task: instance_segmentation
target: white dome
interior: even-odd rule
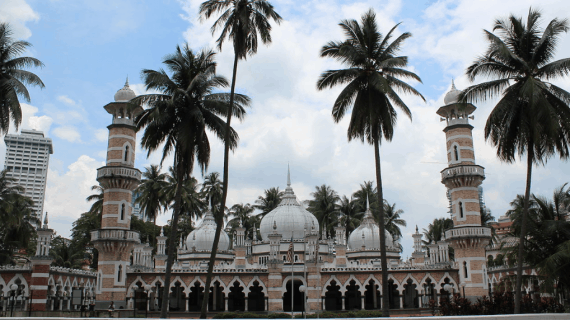
[[[136,96],[135,92],[129,87],[128,77],[124,86],[124,87],[117,91],[115,95],[114,96],[114,100],[117,102],[125,102],[130,100],[136,97]]]
[[[186,242],[187,250],[192,251],[193,246],[198,251],[211,251],[215,236],[216,224],[213,216],[209,210],[199,227],[190,233],[187,237]],[[230,241],[229,237],[226,232],[222,229],[219,240],[218,249],[224,251],[228,250],[230,246]]]
[[[314,225],[314,229],[319,230],[319,224],[317,218],[303,207],[297,200],[292,188],[290,186],[290,177],[288,173],[288,185],[285,190],[283,198],[280,203],[279,206],[264,216],[260,223],[260,232],[263,240],[268,240],[268,235],[274,233],[281,234],[283,239],[290,239],[291,235],[295,239],[303,239],[305,230],[310,233]]]
[[[459,95],[463,92],[456,88],[453,81],[452,82],[452,86],[449,92],[445,95],[444,100],[445,105],[453,104],[458,102]]]
[[[374,249],[380,249],[380,244],[379,227],[376,223],[373,218],[370,210],[367,205],[367,209],[365,215],[360,225],[354,230],[350,233],[348,240],[348,247],[353,250],[361,249],[363,245],[367,250]],[[392,237],[389,232],[385,231],[386,247],[390,247],[394,245]]]

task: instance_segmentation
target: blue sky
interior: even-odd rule
[[[470,84],[464,76],[465,67],[487,47],[481,30],[492,28],[494,19],[513,13],[525,16],[529,6],[541,8],[545,22],[570,11],[570,3],[555,0],[457,1],[396,1],[274,0],[273,4],[285,21],[272,31],[273,45],[260,47],[257,55],[239,64],[237,90],[251,96],[253,105],[246,120],[235,125],[241,137],[240,146],[231,159],[229,204],[252,202],[266,189],[274,186],[285,187],[287,162],[291,164],[293,187],[300,200],[308,199],[315,186],[325,184],[332,186],[341,195],[351,195],[364,180],[374,180],[374,160],[371,148],[358,142],[348,143],[346,137],[347,120],[335,125],[330,115],[331,106],[340,89],[316,91],[315,84],[320,72],[339,67],[336,62],[318,57],[320,47],[330,40],[341,40],[343,36],[337,24],[342,19],[359,18],[369,7],[375,9],[381,30],[386,31],[400,21],[399,32],[411,32],[414,36],[406,42],[402,53],[409,56],[410,69],[422,77],[423,83],[412,83],[426,98],[427,104],[416,98],[404,97],[413,114],[413,122],[400,115],[393,142],[381,145],[385,198],[403,211],[409,226],[404,231],[404,257],[412,253],[411,235],[417,223],[421,230],[434,218],[446,216],[447,202],[439,173],[446,165],[443,126],[435,112],[440,105],[453,77],[460,89]],[[195,49],[216,46],[209,30],[213,20],[201,22],[196,18],[200,1],[164,0],[1,0],[0,20],[12,23],[16,37],[30,41],[35,46],[27,53],[45,62],[45,68],[33,70],[46,84],[45,90],[31,89],[32,102],[24,105],[24,119],[22,127],[43,130],[53,139],[54,153],[51,157],[45,208],[50,214],[51,225],[62,235],[69,236],[72,222],[90,207],[84,200],[90,193],[89,187],[95,184],[95,170],[104,164],[108,125],[112,119],[102,108],[123,85],[127,76],[133,89],[139,94],[145,92],[139,76],[141,69],[159,69],[164,56],[186,41]],[[502,164],[496,159],[493,148],[484,141],[482,128],[494,103],[490,102],[478,104],[473,123],[477,164],[486,167],[485,199],[495,217],[503,215],[515,195],[524,191],[525,164]],[[553,159],[534,172],[533,189],[535,193],[550,196],[553,189],[570,180],[568,163]],[[219,73],[229,78],[233,61],[231,46],[226,44],[218,57]],[[209,171],[221,171],[223,149],[220,143],[212,139],[212,159]],[[141,169],[159,161],[158,153],[148,158],[140,148],[137,153],[137,167]],[[568,57],[570,50],[570,35],[563,35],[559,45],[557,58]],[[563,79],[558,84],[570,91],[570,79]],[[2,160],[5,148],[2,143],[0,154]]]

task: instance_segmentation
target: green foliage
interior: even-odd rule
[[[81,214],[80,218],[73,222],[72,226],[71,241],[70,247],[77,251],[71,255],[74,255],[80,252],[84,258],[90,261],[90,266],[93,270],[97,268],[98,258],[98,251],[92,245],[90,241],[91,237],[90,232],[99,229],[101,226],[101,212],[97,210],[91,211]]]
[[[240,203],[231,207],[228,214],[234,217],[227,224],[231,229],[230,235],[233,235],[236,228],[239,227],[241,221],[243,227],[246,229],[246,238],[253,237],[253,232],[254,226],[259,226],[260,221],[260,217],[252,215],[254,208],[248,203],[244,204]]]
[[[277,208],[282,199],[284,192],[279,190],[279,187],[272,187],[272,188],[264,190],[264,195],[258,197],[253,206],[256,209],[261,210],[260,217],[264,217],[268,213]]]
[[[338,218],[338,206],[337,204],[340,200],[338,193],[329,186],[325,185],[315,186],[315,191],[311,193],[312,198],[309,202],[307,210],[315,215],[319,222],[319,234],[325,233],[327,237],[332,235],[334,228],[337,224]]]
[[[53,237],[51,244],[50,254],[54,259],[51,265],[62,267],[77,269],[81,269],[84,263],[90,261],[86,259],[84,247],[80,247],[76,241],[75,243],[68,239],[64,238],[60,236]]]
[[[10,123],[13,122],[17,130],[22,120],[22,113],[18,97],[23,97],[26,102],[30,102],[30,97],[26,85],[38,86],[44,89],[44,84],[38,76],[33,73],[21,68],[30,67],[44,67],[43,63],[38,59],[30,57],[21,57],[20,55],[28,50],[32,45],[26,41],[15,41],[12,37],[12,31],[8,23],[0,23],[0,123],[0,133],[4,134],[8,133]]]

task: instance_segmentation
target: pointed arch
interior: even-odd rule
[[[356,285],[360,286],[359,287],[358,291],[362,293],[360,294],[364,294],[365,290],[364,286],[360,282],[352,273],[347,280],[341,288],[341,290],[343,286],[345,292],[347,290],[347,286],[349,286],[351,281],[354,280]],[[344,292],[343,293],[344,295]]]
[[[438,291],[442,289],[442,285],[447,277],[449,279],[449,283],[454,285],[454,287],[457,291],[459,288],[459,287],[457,283],[453,277],[448,273],[450,272],[445,272],[443,276],[441,278],[437,283],[436,288]]]
[[[336,278],[336,275],[331,275],[329,279],[325,282],[324,286],[322,286],[321,296],[323,296],[326,294],[327,290],[326,288],[331,285],[331,281],[335,281],[340,288],[341,293],[344,295],[345,289],[343,292],[343,289],[342,282]]]
[[[381,284],[380,280],[379,280],[372,274],[370,274],[366,280],[364,282],[365,287],[369,282],[371,280],[377,285],[381,288],[382,288],[382,284]]]
[[[291,275],[289,275],[283,279],[283,281],[281,293],[284,294],[286,291],[287,293],[287,282],[291,280],[293,280],[292,279]],[[298,280],[302,282],[302,284],[306,286],[306,281],[303,277],[299,276],[295,276],[294,279],[294,280]]]
[[[21,284],[22,285],[24,286],[24,290],[23,291],[24,295],[28,295],[29,291],[29,286],[27,282],[24,277],[20,274],[18,273],[7,283],[6,287],[8,288],[18,280],[20,280]]]
[[[244,291],[243,291],[246,296],[249,294],[249,286],[246,286],[244,282],[237,276],[234,276],[234,277],[227,285],[224,289],[224,292],[227,296],[230,292],[230,289],[236,281],[244,288]]]
[[[77,278],[74,278],[74,279],[71,286],[72,288],[76,288],[80,286],[79,285],[77,281]]]
[[[190,289],[186,284],[180,277],[178,274],[174,279],[171,280],[169,289],[171,289],[175,287],[176,282],[178,282],[182,285],[179,287],[183,288],[183,292],[186,294],[190,293]]]
[[[6,294],[7,286],[3,278],[1,276],[0,278],[0,288],[2,288],[2,291],[0,291],[0,295],[1,293],[4,297]]]
[[[407,280],[410,279],[411,279],[413,284],[415,284],[417,288],[420,288],[420,284],[415,277],[413,277],[411,273],[408,273],[404,278],[401,283],[402,290],[404,290],[404,285],[407,284]]]
[[[262,289],[262,292],[267,296],[268,294],[267,289],[265,285],[261,279],[260,279],[257,275],[253,277],[253,278],[249,283],[247,287],[249,293],[249,287],[254,286],[254,282],[256,281],[259,283],[259,287],[263,288]]]
[[[432,284],[436,285],[437,283],[437,282],[433,276],[429,273],[426,273],[426,274],[422,279],[420,282],[421,286],[423,287],[426,283],[428,279],[430,279]]]
[[[135,286],[137,282],[141,282],[143,286],[146,284],[145,282],[139,274],[130,284],[127,289],[127,296],[131,298],[134,292],[134,286]]]

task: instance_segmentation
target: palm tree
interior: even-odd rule
[[[559,220],[564,219],[564,216],[567,215],[570,210],[570,186],[565,191],[564,189],[569,185],[566,183],[554,190],[553,203],[556,211],[557,219]]]
[[[207,206],[202,193],[199,191],[200,185],[194,177],[190,177],[189,179],[184,180],[182,187],[181,204],[182,207],[181,212],[185,217],[184,219],[188,219],[191,221],[201,217]],[[167,182],[164,191],[165,195],[164,204],[165,210],[172,207],[174,200],[177,187],[177,180],[175,168],[169,166],[170,175],[166,175]]]
[[[400,226],[404,227],[408,225],[405,220],[400,217],[405,212],[401,209],[396,209],[396,203],[391,205],[388,201],[384,200],[385,227],[387,231],[391,234],[394,240],[400,239],[402,236]]]
[[[377,29],[375,12],[371,9],[361,17],[361,25],[355,20],[344,20],[339,23],[347,38],[343,41],[331,41],[322,48],[320,56],[334,58],[348,67],[347,69],[329,70],[323,73],[317,83],[317,88],[321,90],[339,85],[346,85],[333,105],[332,115],[335,122],[339,123],[351,107],[352,113],[348,129],[348,140],[359,139],[374,145],[378,204],[383,204],[383,194],[380,164],[379,145],[383,137],[387,142],[392,140],[397,114],[395,106],[411,119],[411,112],[398,95],[398,92],[413,94],[425,100],[419,92],[401,79],[413,79],[421,82],[420,78],[414,73],[404,69],[408,61],[407,57],[397,55],[404,40],[412,36],[407,31],[390,42],[397,24],[384,37]],[[388,283],[383,205],[379,205],[379,222],[381,254],[383,297],[382,310],[384,316],[389,316]]]
[[[268,213],[275,209],[279,204],[285,192],[279,190],[279,187],[273,187],[264,190],[264,195],[258,197],[258,199],[254,202],[256,203],[253,207],[262,211],[259,215],[262,218]]]
[[[99,218],[100,221],[103,209],[104,190],[102,186],[98,185],[93,185],[91,188],[92,191],[96,191],[97,192],[87,197],[86,200],[87,202],[95,201],[89,210],[89,212],[97,214]]]
[[[334,190],[329,186],[323,185],[321,186],[316,186],[314,192],[312,193],[313,199],[309,201],[309,207],[306,209],[318,218],[320,228],[320,232],[324,237],[328,238],[331,233],[338,215],[337,204],[340,200],[340,198],[335,190]]]
[[[367,201],[369,202],[370,208],[376,217],[378,211],[377,196],[377,191],[374,185],[373,181],[365,181],[360,185],[360,189],[353,193],[352,196],[354,199],[357,211],[357,212],[361,213],[365,213]]]
[[[146,167],[142,175],[143,179],[135,191],[135,193],[139,193],[139,197],[135,201],[140,205],[140,209],[149,220],[152,220],[154,225],[156,225],[156,219],[165,205],[166,199],[164,191],[167,185],[166,180],[166,174],[160,172],[160,167],[157,165],[151,165],[150,167]],[[156,242],[156,235],[153,233],[153,242]]]
[[[26,41],[14,41],[11,36],[12,32],[10,26],[6,23],[0,23],[0,133],[5,134],[9,131],[10,122],[13,122],[17,130],[22,120],[22,113],[18,96],[23,97],[25,101],[30,102],[30,96],[25,84],[32,85],[44,88],[45,86],[39,77],[33,73],[21,68],[34,67],[44,67],[43,63],[38,59],[31,57],[20,57],[32,44]]]
[[[359,225],[363,215],[363,212],[358,211],[356,202],[353,198],[349,199],[347,196],[343,196],[340,200],[338,206],[338,212],[343,216],[339,218],[342,225],[344,225],[346,230],[345,239],[348,239],[349,234]]]
[[[244,204],[240,203],[232,206],[229,211],[229,215],[234,217],[230,220],[229,220],[227,224],[232,230],[229,234],[233,234],[233,232],[240,224],[247,230],[245,235],[246,239],[253,236],[254,229],[256,225],[259,225],[260,219],[258,216],[253,216],[252,213],[254,212],[255,208],[248,203]]]
[[[230,144],[233,150],[237,145],[238,135],[232,128],[227,128],[225,122],[219,117],[226,116],[230,110],[228,93],[211,93],[218,88],[229,85],[226,79],[215,74],[216,66],[214,59],[215,53],[206,49],[196,53],[186,44],[181,48],[177,45],[176,52],[165,57],[163,62],[171,72],[171,77],[163,70],[157,71],[145,69],[142,74],[147,90],[157,90],[162,93],[143,95],[133,99],[132,104],[150,106],[136,117],[137,130],[145,128],[141,141],[142,147],[148,150],[148,155],[163,146],[161,164],[169,154],[174,153],[174,167],[178,181],[174,199],[171,234],[176,235],[182,204],[183,182],[190,178],[196,161],[204,175],[210,159],[210,147],[206,129],[221,139],[227,134],[231,137]],[[176,237],[169,237],[168,252],[161,316],[164,319],[167,315],[168,299]],[[237,106],[232,111],[236,117],[241,118],[245,115],[244,106],[249,104],[249,98],[242,95],[236,95]]]
[[[11,226],[16,225],[19,223],[18,217],[15,213],[14,206],[14,199],[26,190],[22,187],[15,184],[16,181],[17,180],[8,175],[9,170],[5,169],[0,172],[0,220],[3,221],[3,225],[7,226]]]
[[[507,19],[496,19],[493,31],[498,31],[498,35],[486,30],[485,34],[489,43],[488,52],[476,59],[466,72],[472,82],[479,76],[492,80],[468,87],[459,99],[466,102],[474,102],[501,97],[489,115],[485,128],[485,138],[497,147],[497,155],[500,160],[511,163],[527,154],[527,177],[520,237],[517,271],[515,306],[515,313],[520,313],[522,274],[522,256],[526,232],[531,189],[532,164],[544,164],[547,159],[556,153],[562,158],[567,158],[570,153],[568,147],[570,136],[570,93],[548,81],[567,75],[570,71],[570,58],[552,61],[560,33],[568,31],[568,20],[552,19],[544,30],[539,27],[540,12],[530,8],[526,22],[520,17],[512,15]]]
[[[218,208],[221,203],[221,200],[223,192],[223,184],[220,178],[220,174],[217,172],[212,172],[205,176],[200,193],[202,193],[203,197],[208,200],[208,205],[212,206],[213,209]],[[218,211],[216,210],[212,210],[213,213]]]
[[[279,24],[282,19],[267,0],[235,0],[229,1],[207,0],[200,5],[200,15],[202,19],[207,19],[217,13],[222,13],[211,28],[212,34],[221,28],[221,33],[217,41],[219,50],[221,51],[223,42],[227,39],[232,41],[234,52],[234,59],[230,97],[230,112],[228,112],[226,122],[227,128],[225,137],[223,183],[223,190],[221,207],[225,209],[228,189],[230,139],[229,132],[232,116],[232,109],[234,105],[235,89],[238,61],[256,53],[258,45],[258,35],[261,39],[262,43],[267,44],[271,43],[271,28],[270,19]],[[222,214],[218,214],[217,227],[210,260],[200,318],[206,318],[210,286],[218,243],[221,232]]]
[[[433,222],[429,224],[427,230],[425,227],[423,230],[424,236],[426,240],[422,240],[422,244],[426,245],[440,241],[445,231],[453,227],[453,220],[450,218],[436,218]]]

